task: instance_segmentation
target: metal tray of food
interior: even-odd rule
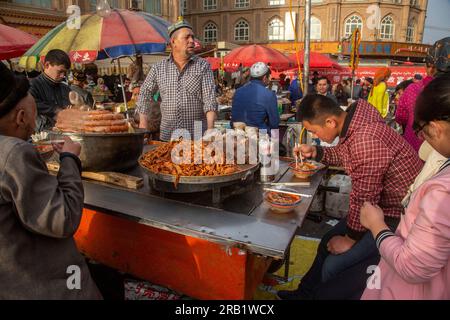
[[[218,184],[246,179],[253,174],[259,168],[259,164],[246,164],[242,165],[238,165],[239,171],[233,173],[228,175],[206,176],[180,176],[179,179],[178,184]],[[175,182],[176,179],[176,175],[167,174],[161,173],[156,173],[150,170],[144,166],[139,162],[141,167],[144,173],[151,179],[168,182]]]

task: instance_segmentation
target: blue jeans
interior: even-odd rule
[[[340,255],[333,255],[328,252],[327,245],[329,240],[335,236],[341,235],[345,235],[347,231],[346,219],[342,219],[338,224],[323,237],[319,245],[316,257],[310,269],[301,280],[298,291],[303,299],[314,299],[316,292],[319,287],[323,290],[327,282],[332,283],[335,278],[354,266],[367,261],[377,261],[379,257],[379,253],[372,235],[370,232],[366,232],[362,238],[357,242],[353,246],[350,250]],[[351,274],[348,285],[353,285],[352,282],[365,281],[367,274]],[[365,265],[358,269],[361,273],[366,271]],[[337,298],[342,299],[347,299],[337,293]],[[359,287],[360,283],[354,283]]]

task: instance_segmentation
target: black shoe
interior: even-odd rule
[[[285,290],[279,290],[276,295],[279,300],[303,300],[304,297],[300,294],[298,290],[291,290],[293,291]]]

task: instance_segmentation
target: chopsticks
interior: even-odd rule
[[[312,198],[312,195],[298,193],[284,190],[273,189],[269,188],[264,188],[264,191],[274,192],[279,193],[293,195],[300,196],[306,198]]]
[[[308,187],[312,184],[309,182],[287,182],[283,183],[269,183],[269,185],[274,186],[299,186]]]
[[[295,168],[297,169],[298,167],[298,156],[296,152],[295,154],[295,160],[296,164]],[[299,150],[300,152],[300,158],[301,164],[303,167],[304,162],[303,164],[303,158],[301,154],[301,151]],[[295,146],[297,149],[300,149],[300,144],[296,143]]]

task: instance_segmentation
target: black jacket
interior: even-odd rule
[[[52,118],[55,116],[55,112],[57,108],[64,108],[70,105],[69,97],[70,87],[63,83],[58,83],[53,81],[49,78],[43,73],[31,81],[31,85],[30,92],[35,99],[37,106],[38,115],[43,115]]]

